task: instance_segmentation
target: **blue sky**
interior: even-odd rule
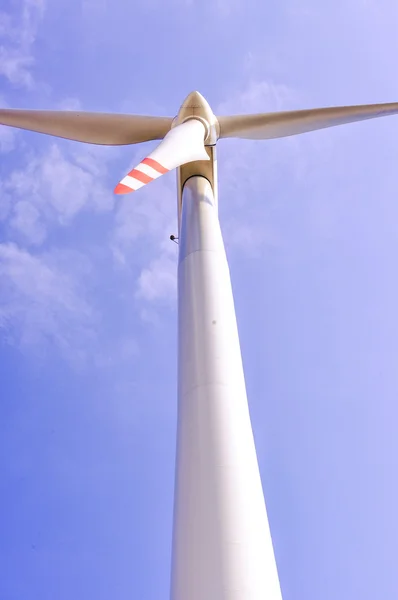
[[[0,505],[0,600],[161,599],[168,598],[176,418],[176,246],[167,239],[176,229],[175,174],[166,175],[135,195],[115,199],[112,190],[121,177],[154,146],[101,148],[0,128]],[[398,507],[398,283],[398,118],[392,117],[270,142],[224,140],[218,146],[221,220],[230,261],[253,425],[284,600],[397,598]],[[0,105],[31,108],[72,108],[173,116],[187,93],[198,88],[218,114],[393,101],[398,99],[396,70],[398,6],[395,0],[286,0],[280,3],[249,0],[148,0],[142,4],[117,0],[3,0],[0,12]]]

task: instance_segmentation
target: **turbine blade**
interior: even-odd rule
[[[111,145],[125,145],[138,143],[151,140],[162,139],[171,128],[172,118],[133,115],[63,111],[22,110],[17,109],[0,109],[0,124],[77,141],[94,144]]]
[[[204,125],[198,119],[191,119],[170,130],[162,141],[150,155],[142,160],[139,165],[130,171],[126,177],[124,177],[114,190],[116,194],[124,194],[135,191],[171,170],[186,163],[198,160],[210,160],[205,148],[204,143],[206,132]]]
[[[385,116],[393,115],[398,113],[398,103],[380,104],[338,107],[293,111],[217,117],[220,127],[220,138],[234,137],[248,139],[267,139],[283,137],[299,134],[343,124]]]

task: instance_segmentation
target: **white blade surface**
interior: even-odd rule
[[[398,114],[398,103],[381,104],[325,108],[306,110],[231,116],[217,116],[220,127],[220,138],[232,137],[250,139],[267,139],[284,137],[353,122],[391,115]]]
[[[139,189],[169,171],[186,163],[198,160],[209,160],[209,157],[205,149],[204,142],[206,131],[204,126],[198,119],[191,119],[170,130],[163,140],[149,156],[145,158],[121,180],[114,190],[116,194],[126,194]]]
[[[166,117],[157,117],[134,115],[62,111],[22,110],[16,109],[0,109],[0,124],[55,136],[81,142],[106,145],[125,145],[138,143],[151,140],[162,139],[171,128],[172,118]]]

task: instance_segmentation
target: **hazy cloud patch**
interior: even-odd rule
[[[12,84],[29,89],[34,87],[34,79],[32,73],[32,69],[34,62],[33,46],[36,39],[37,33],[45,11],[45,4],[44,0],[20,0],[16,3],[18,8],[13,14],[5,11],[0,11],[0,75],[4,76]]]
[[[83,257],[74,252],[73,256],[60,253],[33,254],[12,243],[0,244],[0,327],[3,333],[2,337],[9,343],[24,348],[38,346],[42,348],[50,346],[56,347],[61,353],[69,358],[73,355],[82,355],[87,342],[93,335],[93,327],[96,314],[86,298],[79,274],[79,269],[87,276],[88,265]],[[65,268],[68,263],[69,269]]]

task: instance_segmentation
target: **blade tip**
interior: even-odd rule
[[[134,191],[134,190],[128,187],[121,183],[118,183],[114,190],[114,194],[119,195],[124,195]]]

